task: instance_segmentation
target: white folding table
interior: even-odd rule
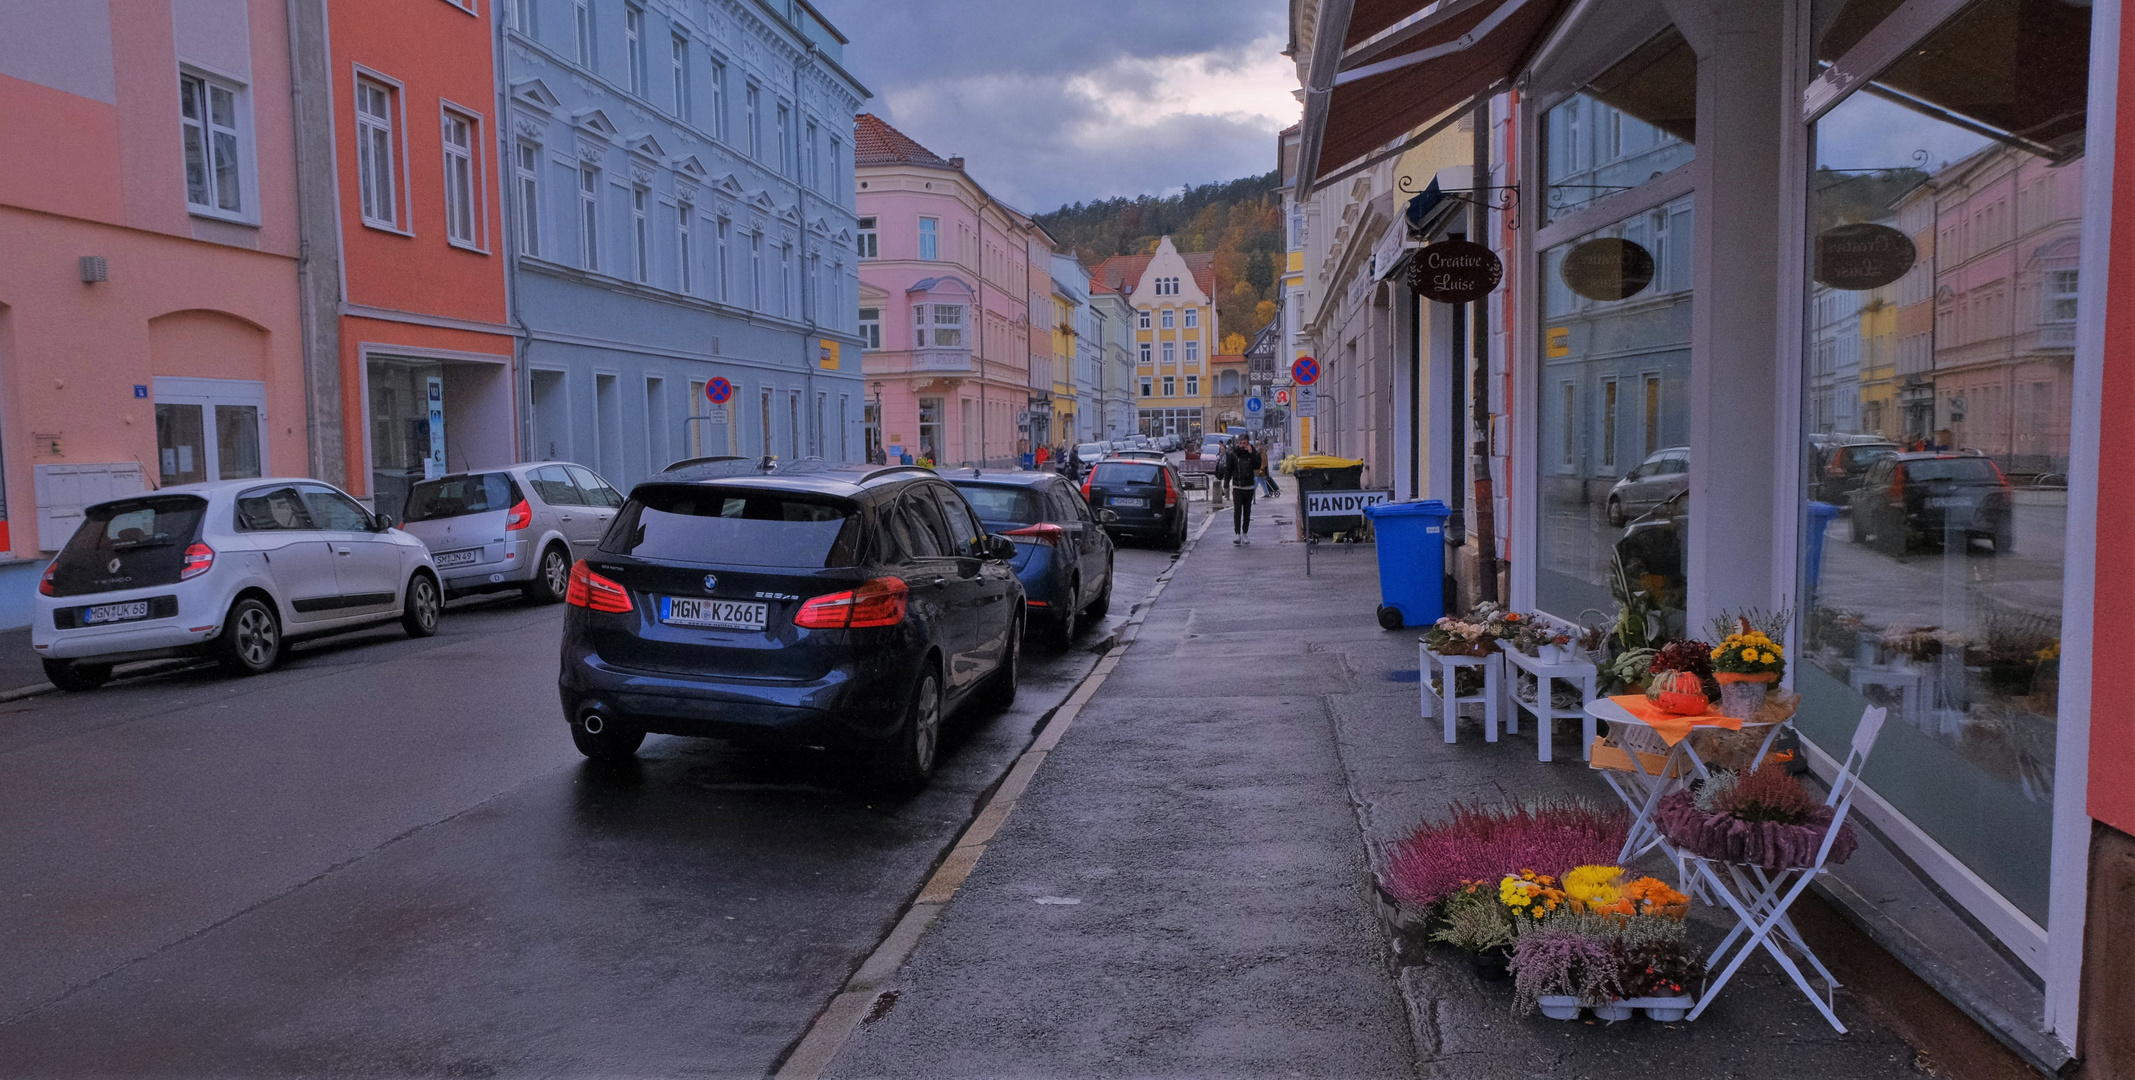
[[[1661,800],[1709,773],[1706,764],[1698,757],[1688,735],[1671,744],[1652,726],[1609,697],[1600,697],[1588,703],[1584,711],[1591,721],[1607,721],[1618,745],[1608,746],[1588,728],[1588,760],[1632,812],[1633,818],[1618,864],[1628,866],[1637,857],[1658,848],[1671,860],[1685,884],[1699,884],[1687,877],[1682,855],[1666,840],[1652,820]],[[1742,721],[1741,730],[1767,729],[1753,761],[1763,762],[1783,724]],[[1717,723],[1693,724],[1692,729],[1736,730]]]

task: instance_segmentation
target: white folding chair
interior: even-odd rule
[[[1825,872],[1829,854],[1848,816],[1862,771],[1887,716],[1884,707],[1870,707],[1863,712],[1846,757],[1833,781],[1825,804],[1833,809],[1832,819],[1811,865],[1768,871],[1759,866],[1713,860],[1685,852],[1685,860],[1695,866],[1702,882],[1736,915],[1737,925],[1713,952],[1712,963],[1726,962],[1687,1017],[1697,1019],[1755,950],[1764,948],[1840,1034],[1847,1030],[1834,1013],[1834,997],[1838,982],[1807,945],[1786,912],[1817,876]],[[1789,952],[1798,952],[1825,984],[1824,993],[1818,994]]]

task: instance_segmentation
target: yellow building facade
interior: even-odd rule
[[[1135,362],[1135,397],[1139,430],[1144,434],[1188,436],[1213,430],[1210,360],[1221,340],[1214,301],[1213,257],[1207,253],[1180,254],[1169,236],[1162,238],[1152,255],[1110,257],[1093,270],[1093,276],[1127,297],[1135,315],[1131,338]]]

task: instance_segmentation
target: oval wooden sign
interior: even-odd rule
[[[1814,279],[1819,283],[1835,289],[1850,291],[1866,291],[1890,284],[1903,276],[1917,262],[1917,250],[1909,237],[1895,228],[1871,223],[1852,223],[1827,229],[1817,237]]]
[[[1572,291],[1586,298],[1602,301],[1619,301],[1638,294],[1650,284],[1655,274],[1655,262],[1650,252],[1637,243],[1619,238],[1598,238],[1578,244],[1565,254],[1560,269],[1560,277]]]
[[[1484,299],[1500,285],[1503,275],[1502,261],[1489,249],[1478,243],[1461,240],[1447,240],[1425,246],[1417,251],[1411,260],[1408,278],[1409,287],[1417,294],[1433,301],[1450,304],[1470,303]]]

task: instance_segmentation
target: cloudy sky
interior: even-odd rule
[[[1035,214],[1078,200],[1159,192],[1266,172],[1274,166],[1276,132],[1297,120],[1295,67],[1279,54],[1286,40],[1284,3],[1276,0],[814,0],[850,39],[845,64],[876,96],[867,107],[944,157],[962,154],[972,175],[997,197]]]

